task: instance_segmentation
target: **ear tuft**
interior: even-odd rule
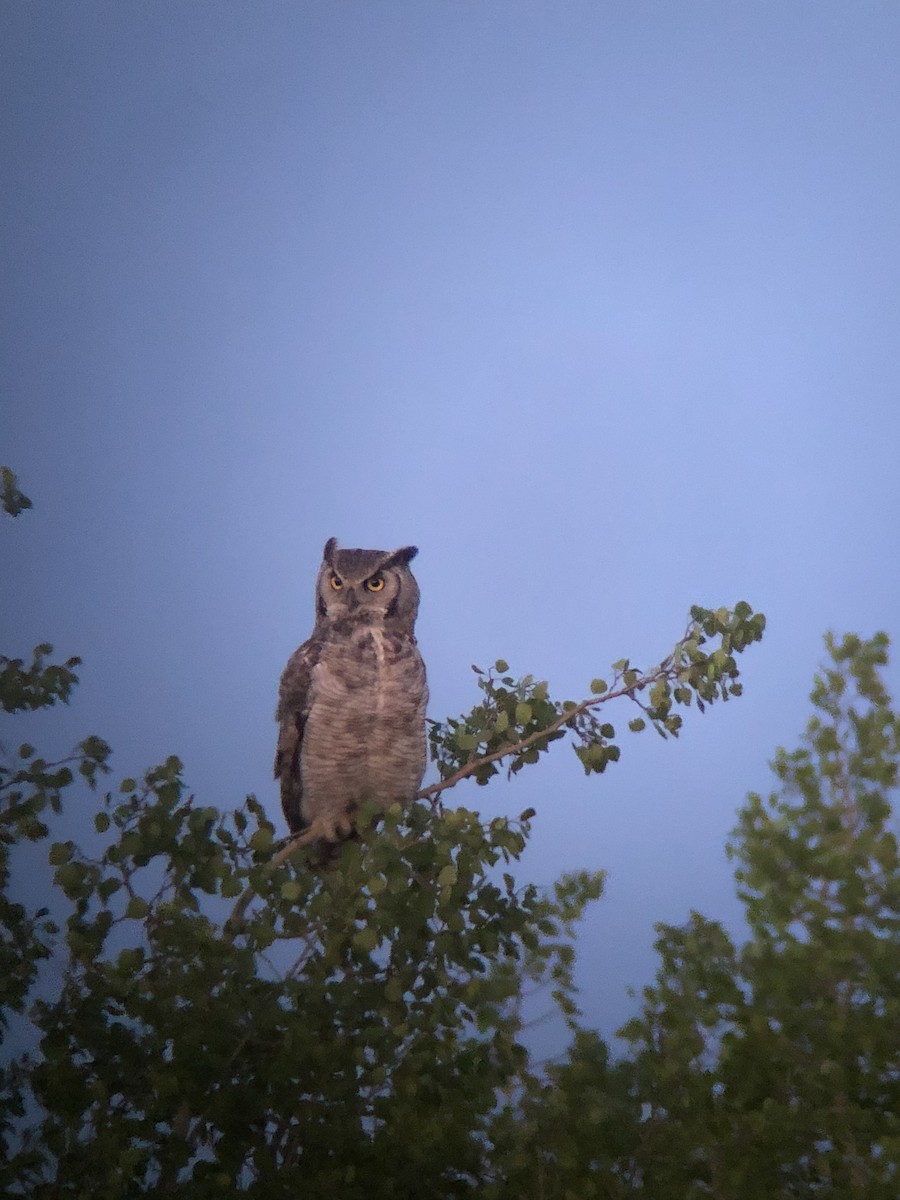
[[[336,550],[338,543],[337,538],[331,537],[325,544],[323,552],[323,559],[329,566],[333,566],[333,556]]]

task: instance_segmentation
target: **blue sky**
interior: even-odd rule
[[[586,1015],[608,1033],[631,1012],[625,989],[652,975],[652,922],[685,920],[691,906],[739,927],[724,842],[747,790],[768,790],[774,746],[797,739],[825,629],[900,633],[900,137],[900,9],[892,3],[391,2],[18,3],[4,5],[1,70],[3,227],[2,452],[37,508],[2,531],[5,652],[23,654],[41,639],[86,660],[73,708],[36,719],[30,737],[60,749],[92,731],[110,740],[122,776],[177,752],[198,797],[226,808],[252,790],[278,815],[271,765],[275,690],[286,657],[312,628],[312,584],[326,537],[372,548],[419,544],[420,642],[428,664],[434,717],[462,711],[476,698],[469,665],[502,657],[574,699],[619,656],[649,665],[672,647],[691,605],[748,601],[770,617],[766,640],[746,655],[746,696],[688,722],[679,742],[626,736],[620,764],[590,780],[565,748],[508,785],[460,787],[454,799],[489,814],[537,808],[534,839],[519,874],[543,883],[576,866],[608,868],[609,894],[584,927],[580,978]]]

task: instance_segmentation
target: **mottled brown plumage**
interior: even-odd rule
[[[308,829],[327,841],[336,842],[352,833],[358,807],[368,799],[385,809],[395,802],[410,803],[420,785],[425,765],[425,708],[428,696],[423,662],[413,634],[420,592],[408,564],[417,552],[415,546],[389,551],[338,548],[335,538],[328,540],[316,584],[316,623],[311,637],[290,657],[281,679],[276,719],[280,722],[274,774],[280,782],[283,809],[292,834]]]

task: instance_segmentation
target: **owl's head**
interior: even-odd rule
[[[391,551],[360,549],[340,549],[334,537],[325,544],[322,565],[318,574],[316,600],[317,620],[395,620],[398,625],[411,629],[417,614],[420,596],[418,585],[408,565],[417,552],[417,547],[407,546]]]

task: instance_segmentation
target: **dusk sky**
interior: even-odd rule
[[[586,1018],[608,1035],[634,1010],[625,988],[650,981],[654,921],[683,922],[694,907],[739,934],[741,915],[723,845],[748,790],[770,791],[769,759],[801,734],[825,630],[900,633],[900,6],[891,0],[696,2],[475,0],[6,1],[0,10],[3,289],[0,452],[36,508],[0,530],[4,653],[26,657],[40,640],[85,660],[72,706],[2,727],[1,738],[60,752],[91,732],[111,742],[115,782],[176,753],[200,802],[230,809],[255,792],[282,828],[272,764],[276,686],[287,656],[312,630],[313,586],[325,539],[379,549],[414,543],[423,599],[418,629],[436,718],[461,713],[477,700],[470,664],[507,658],[514,672],[548,679],[554,697],[580,699],[620,656],[649,667],[673,647],[692,605],[749,603],[769,616],[766,638],[743,657],[745,696],[701,715],[691,710],[677,742],[627,734],[628,708],[608,714],[623,734],[621,762],[590,779],[564,745],[509,783],[459,786],[448,799],[490,815],[537,809],[533,840],[516,874],[546,885],[566,868],[607,868],[608,893],[582,928],[579,979]],[[66,837],[91,826],[92,800],[69,800]]]

